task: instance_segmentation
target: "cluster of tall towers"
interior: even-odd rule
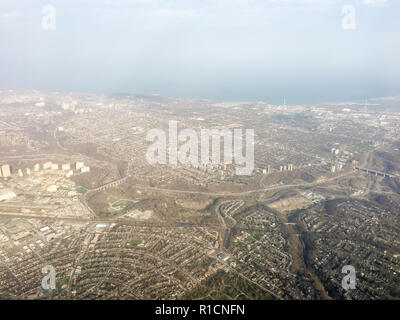
[[[11,176],[12,170],[10,164],[5,164],[0,166],[0,177],[6,178]],[[90,172],[90,167],[85,165],[84,162],[75,162],[75,168],[82,173]],[[60,169],[59,165],[51,162],[44,162],[43,165],[43,170],[50,170],[55,171]],[[68,178],[73,175],[73,170],[71,164],[67,163],[67,164],[60,165],[62,170],[67,172],[66,176]],[[30,168],[26,168],[25,171],[22,169],[17,169],[17,173],[19,177],[28,176],[32,173]],[[39,162],[33,166],[33,171],[37,172],[41,170]]]
[[[293,171],[293,164],[288,164],[286,167],[286,165],[284,166],[280,166],[280,170],[278,171]]]

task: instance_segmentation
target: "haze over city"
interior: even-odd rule
[[[187,0],[77,1],[36,1],[25,0],[21,1],[2,1],[0,5],[0,40],[3,45],[0,54],[0,86],[11,88],[108,93],[156,93],[164,95],[225,101],[266,101],[277,104],[286,96],[288,104],[311,103],[361,99],[397,95],[400,90],[400,22],[399,18],[400,2],[391,0],[325,0],[321,1],[299,0],[235,0],[203,1]],[[56,29],[42,30],[42,7],[49,4],[56,8]],[[355,29],[344,30],[342,26],[344,4],[355,7]]]

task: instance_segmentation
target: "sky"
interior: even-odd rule
[[[367,98],[400,95],[400,1],[396,0],[96,0],[17,0],[1,0],[0,8],[0,86],[15,89],[27,89],[108,93],[156,93],[169,96],[208,99],[216,101],[265,101],[279,104],[285,95],[287,104],[313,103],[330,101],[361,100]],[[55,9],[55,15],[45,9],[49,5]]]

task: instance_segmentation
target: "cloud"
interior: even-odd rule
[[[155,16],[164,17],[172,17],[170,16],[179,17],[177,16],[184,17],[192,17],[196,15],[196,14],[193,10],[181,9],[170,9],[164,8],[166,9],[157,9],[152,11],[151,14]]]
[[[364,0],[361,2],[365,5],[383,5],[387,3],[387,0]]]
[[[0,18],[3,19],[14,19],[18,18],[22,16],[22,13],[18,11],[12,11],[10,12],[0,12]]]

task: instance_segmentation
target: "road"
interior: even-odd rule
[[[223,193],[213,192],[193,191],[173,189],[153,187],[137,185],[132,185],[132,187],[139,189],[159,191],[162,192],[180,193],[183,194],[194,194],[214,196],[221,197],[240,196],[247,195],[254,193],[265,192],[267,191],[280,190],[299,187],[310,187],[331,182],[344,177],[350,177],[356,174],[347,172],[337,176],[322,180],[317,181],[310,183],[291,184],[283,185],[275,185],[270,187],[259,189],[250,190],[241,192],[221,192]]]

